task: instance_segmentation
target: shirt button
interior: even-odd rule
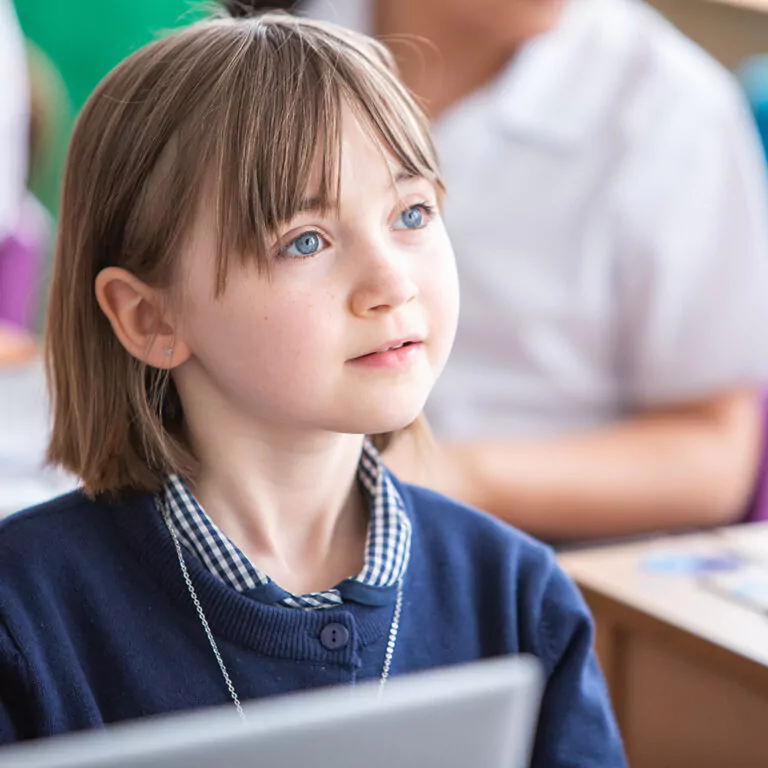
[[[323,646],[328,650],[339,650],[345,648],[349,641],[349,630],[343,625],[339,623],[329,623],[322,630],[320,636],[320,640]]]

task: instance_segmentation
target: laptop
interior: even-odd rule
[[[380,697],[377,682],[282,695],[244,704],[244,722],[231,705],[119,724],[101,730],[71,734],[0,748],[0,764],[5,768],[249,768],[479,768],[524,768],[529,762],[543,685],[539,663],[531,657],[517,656],[476,662],[391,678]]]

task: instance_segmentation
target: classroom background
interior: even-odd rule
[[[768,464],[765,446],[750,502],[735,526],[679,531],[563,547],[562,562],[580,586],[597,620],[597,647],[633,766],[768,766],[768,736],[764,724],[768,715]],[[27,46],[30,113],[27,193],[15,228],[0,239],[0,517],[75,487],[74,479],[43,463],[48,427],[48,408],[39,341],[44,319],[48,278],[53,257],[60,187],[67,145],[78,111],[101,78],[126,56],[164,31],[206,16],[206,6],[184,0],[128,0],[106,3],[95,0],[12,0]],[[676,27],[734,74],[748,105],[766,154],[758,162],[768,159],[768,0],[652,0],[651,4]],[[768,407],[761,416],[761,430],[768,434]]]

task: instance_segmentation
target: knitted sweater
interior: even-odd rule
[[[118,501],[90,500],[77,491],[6,519],[0,526],[0,743],[46,736],[160,713],[231,702],[229,693],[182,578],[174,545],[150,494],[132,493]],[[625,766],[623,748],[592,646],[592,628],[587,608],[574,585],[559,568],[551,550],[501,522],[423,489],[396,483],[412,524],[411,560],[403,582],[404,602],[391,675],[506,654],[530,653],[542,660],[546,683],[532,765],[536,768]],[[186,559],[190,575],[235,687],[242,701],[313,687],[353,683],[380,675],[394,607],[395,589],[381,591],[380,605],[350,601],[324,611],[301,611],[268,604],[222,583],[192,557]],[[323,629],[330,623],[344,626],[343,642],[323,642]]]

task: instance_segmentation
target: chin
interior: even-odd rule
[[[368,403],[367,407],[350,409],[344,417],[343,425],[335,431],[357,434],[367,434],[372,435],[393,432],[403,429],[413,423],[422,412],[426,401],[426,396],[410,403],[394,402],[383,404]]]

